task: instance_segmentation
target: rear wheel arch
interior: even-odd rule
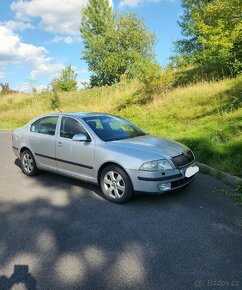
[[[23,152],[26,150],[30,151],[30,152],[33,156],[35,160],[36,163],[36,158],[34,153],[29,147],[25,146],[21,147],[21,148],[19,152],[19,159],[21,159]],[[37,166],[37,163],[36,164]]]
[[[26,146],[22,146],[24,147],[21,147],[20,152],[20,159],[22,154],[25,150],[26,150],[30,151],[33,155],[34,157],[34,153],[30,150],[31,149]]]
[[[20,155],[21,168],[23,173],[29,176],[34,176],[38,174],[39,172],[38,168],[36,164],[35,158],[33,154],[29,148],[23,146],[20,151],[21,152]]]

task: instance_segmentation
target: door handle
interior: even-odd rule
[[[58,146],[62,147],[61,146],[63,145],[62,142],[58,142],[57,145]]]
[[[35,138],[31,137],[28,139],[32,142],[35,140],[33,139]]]

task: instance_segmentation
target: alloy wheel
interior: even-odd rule
[[[30,155],[31,154],[25,153],[23,157],[23,162],[22,160],[24,170],[28,173],[31,173],[33,170],[34,166],[33,159]]]
[[[120,198],[124,195],[125,191],[125,183],[123,178],[118,172],[114,171],[110,171],[106,173],[104,177],[104,189],[106,193],[107,194],[111,197],[115,199],[119,199]]]

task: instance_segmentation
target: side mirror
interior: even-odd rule
[[[72,139],[73,141],[86,142],[88,139],[86,135],[82,134],[78,134],[74,135]]]

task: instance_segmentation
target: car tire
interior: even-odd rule
[[[21,160],[21,166],[22,172],[28,176],[34,176],[38,174],[38,168],[37,168],[35,160],[33,154],[28,150],[24,150],[21,155],[20,162]]]
[[[129,177],[125,171],[120,167],[116,165],[108,165],[108,166],[104,168],[101,174],[100,179],[100,185],[103,193],[108,200],[114,203],[123,203],[128,201],[133,195],[133,189],[132,184]]]

